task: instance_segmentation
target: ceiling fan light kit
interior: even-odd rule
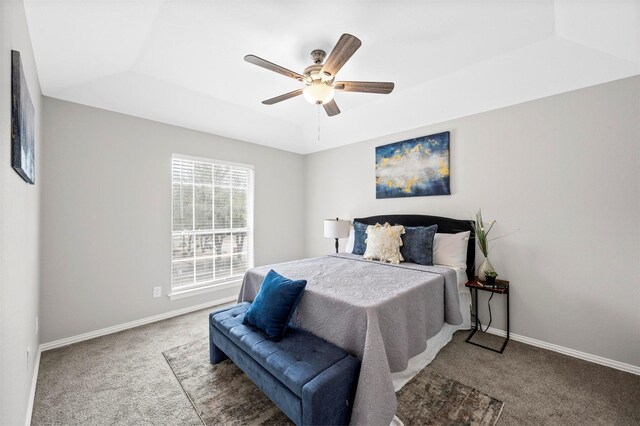
[[[304,83],[305,87],[261,102],[266,105],[271,105],[301,95],[310,103],[323,106],[328,116],[338,115],[340,111],[334,99],[335,90],[350,92],[356,92],[386,94],[391,93],[395,84],[390,82],[335,81],[336,74],[344,65],[361,45],[361,41],[357,37],[345,33],[340,38],[325,62],[326,51],[318,49],[311,51],[311,57],[314,64],[306,68],[302,75],[253,55],[247,55],[244,59],[248,62],[297,80]]]
[[[317,82],[314,81],[303,89],[303,95],[306,100],[312,104],[321,105],[325,104],[329,102],[333,99],[335,91],[333,86],[327,84],[321,81]]]

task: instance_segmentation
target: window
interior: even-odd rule
[[[237,281],[242,277],[247,269],[253,266],[253,166],[232,164],[213,160],[198,159],[173,155],[172,163],[172,270],[171,275],[172,294]]]

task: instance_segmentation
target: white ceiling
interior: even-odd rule
[[[305,154],[394,133],[621,78],[640,74],[640,1],[548,0],[524,1],[297,1],[77,0],[26,0],[26,9],[43,95]],[[356,35],[364,43],[338,75],[341,80],[395,81],[396,89],[389,95],[337,93],[335,98],[343,113],[330,118],[320,114],[320,142],[318,138],[318,109],[300,97],[267,107],[260,101],[296,89],[301,83],[242,61],[245,54],[254,54],[300,73],[310,63],[309,52],[320,47],[329,52],[344,31]]]

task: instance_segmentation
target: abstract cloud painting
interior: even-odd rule
[[[391,198],[438,195],[450,195],[449,158],[449,145],[450,131],[432,135],[421,137],[376,147],[376,198]]]

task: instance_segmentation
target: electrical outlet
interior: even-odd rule
[[[39,318],[40,317],[36,316],[35,323],[35,330],[36,336],[38,335],[39,331]]]
[[[27,371],[29,371],[30,357],[31,348],[29,346],[27,349]]]
[[[153,288],[153,297],[156,298],[161,296],[161,289],[163,289],[159,286]]]

